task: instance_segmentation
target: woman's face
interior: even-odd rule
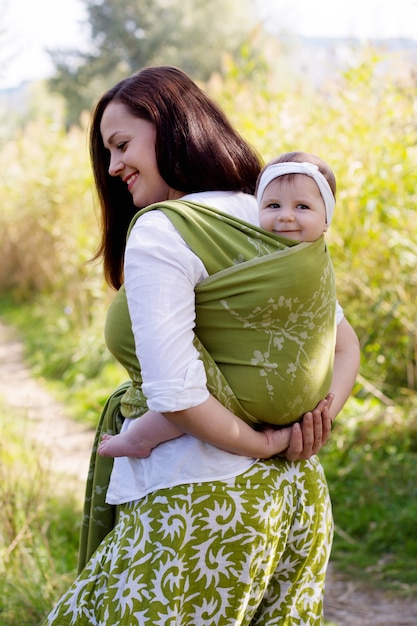
[[[138,208],[142,208],[152,203],[179,198],[184,194],[175,190],[168,186],[161,176],[158,169],[155,150],[156,130],[154,124],[144,119],[133,116],[123,104],[116,102],[110,102],[103,113],[100,129],[105,148],[110,151],[109,175],[120,177],[126,185],[132,196],[134,205]]]

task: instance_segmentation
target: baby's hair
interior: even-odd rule
[[[321,173],[326,179],[335,198],[336,198],[336,180],[333,172],[327,163],[317,156],[313,154],[299,151],[294,151],[281,154],[280,156],[268,162],[263,168],[258,177],[256,186],[255,195],[256,195],[261,177],[266,168],[274,164],[289,162],[301,162],[299,163],[307,162],[316,165]],[[294,174],[286,174],[282,178],[292,179],[295,175]]]

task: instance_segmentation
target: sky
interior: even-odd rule
[[[0,88],[14,87],[24,81],[45,78],[51,75],[53,68],[49,55],[45,52],[45,48],[66,48],[75,47],[86,39],[79,22],[85,17],[84,5],[81,0],[0,0]]]
[[[286,27],[290,31],[307,36],[322,36],[370,38],[403,37],[417,40],[417,0],[258,0],[263,18],[269,16],[282,27]]]
[[[83,0],[0,0],[0,88],[15,87],[24,81],[46,78],[52,75],[53,67],[45,48],[68,48],[80,46],[86,41],[86,34],[81,25],[85,15]],[[417,39],[417,0],[257,0],[259,17],[267,21],[272,32],[277,33],[282,30],[302,35],[370,38],[401,37]]]

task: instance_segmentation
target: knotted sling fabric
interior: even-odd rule
[[[80,543],[78,559],[78,571],[80,572],[103,539],[114,527],[117,517],[117,507],[106,504],[106,495],[113,464],[113,458],[98,455],[98,446],[103,433],[116,434],[120,431],[123,420],[120,410],[120,401],[131,386],[130,380],[119,386],[108,399],[104,407],[98,424],[90,458],[90,462],[86,485],[83,516],[80,533]]]
[[[323,236],[315,242],[297,243],[277,236],[210,207],[183,200],[154,204],[140,212],[133,222],[146,211],[157,209],[165,213],[193,251],[201,258],[210,276],[196,286],[196,345],[200,350],[206,369],[209,389],[224,405],[249,423],[263,422],[283,426],[297,421],[305,412],[313,409],[328,393],[332,375],[336,330],[335,314],[336,302],[334,271]]]

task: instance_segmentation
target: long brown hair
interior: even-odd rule
[[[134,214],[138,211],[126,186],[119,177],[111,177],[108,172],[110,155],[103,144],[100,128],[103,113],[110,102],[122,103],[132,115],[152,122],[156,129],[156,156],[159,172],[169,187],[186,193],[215,190],[240,191],[253,194],[261,165],[260,157],[235,130],[219,107],[181,70],[171,66],[147,67],[121,81],[103,95],[96,107],[92,118],[90,134],[90,153],[95,181],[101,206],[102,228],[101,242],[95,258],[103,256],[105,277],[108,283],[116,289],[123,283],[123,261],[127,229]]]

